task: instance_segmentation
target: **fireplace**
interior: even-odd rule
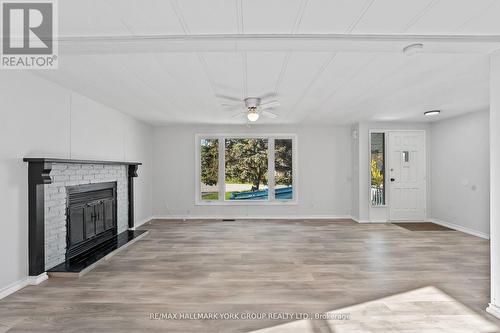
[[[115,248],[128,244],[144,233],[129,230],[134,228],[134,182],[140,162],[103,161],[48,158],[23,158],[28,164],[28,191],[29,231],[28,235],[29,275],[40,277],[49,271],[65,269],[75,270],[77,263],[80,270],[90,265],[101,257],[106,256]]]
[[[66,260],[69,260],[113,238],[117,233],[117,182],[102,183],[81,185],[67,187],[66,191],[67,195],[66,232]]]

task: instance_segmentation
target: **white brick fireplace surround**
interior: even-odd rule
[[[50,177],[53,183],[45,185],[45,203],[44,207],[45,213],[45,269],[47,270],[65,261],[66,247],[66,207],[67,195],[66,190],[67,186],[71,186],[107,182],[117,182],[117,232],[120,233],[128,229],[128,210],[127,165],[85,164],[75,164],[53,163]]]
[[[38,279],[46,279],[48,270],[65,269],[71,263],[68,259],[84,253],[91,254],[93,248],[98,249],[100,245],[110,240],[127,243],[139,235],[131,234],[129,230],[134,228],[134,178],[138,176],[137,172],[141,162],[82,160],[69,159],[24,157],[23,161],[28,163],[28,260],[29,276]],[[71,213],[71,221],[66,215]],[[72,235],[67,235],[68,229]]]

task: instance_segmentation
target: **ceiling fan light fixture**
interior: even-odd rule
[[[421,43],[416,43],[408,45],[407,46],[403,48],[402,52],[406,55],[408,56],[412,56],[418,53],[423,49],[424,45]]]
[[[251,110],[247,113],[247,117],[250,122],[254,122],[258,120],[259,118],[259,112],[258,114],[257,110]]]

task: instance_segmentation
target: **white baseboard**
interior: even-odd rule
[[[481,232],[465,227],[452,223],[445,221],[440,220],[438,219],[430,218],[429,220],[434,223],[446,227],[472,235],[478,237],[490,240],[490,236],[488,234]]]
[[[150,221],[155,218],[154,216],[150,216],[146,218],[134,223],[135,224],[133,228],[129,228],[129,230],[137,230],[135,229]]]
[[[37,285],[43,282],[49,278],[47,273],[45,272],[37,276],[30,276],[28,277],[29,285]]]
[[[4,298],[29,285],[37,285],[48,279],[48,276],[46,272],[45,272],[37,276],[29,276],[21,280],[15,282],[1,289],[0,290],[0,299]]]
[[[390,221],[384,220],[376,220],[360,219],[356,217],[352,216],[351,215],[351,219],[358,223],[364,224],[371,223],[377,224],[390,223]]]
[[[191,215],[187,216],[179,215],[156,215],[151,218],[154,219],[159,219],[172,220],[176,219],[187,220],[210,219],[218,219],[216,220],[225,219],[253,219],[257,220],[278,219],[287,219],[291,220],[302,219],[330,219],[339,220],[352,219],[351,215],[285,215],[276,216],[252,215],[229,215],[225,216],[219,215]]]
[[[358,217],[351,216],[351,219],[356,222],[359,223],[371,223],[371,221],[357,218]]]
[[[487,312],[495,317],[500,319],[500,307],[490,303],[488,307],[486,309]]]
[[[18,281],[15,282],[1,289],[0,290],[0,299],[4,298],[13,293],[29,285],[26,277],[25,279]]]

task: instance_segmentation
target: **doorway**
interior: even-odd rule
[[[394,221],[422,221],[426,219],[426,154],[425,131],[409,130],[407,131],[391,131],[387,132],[388,146],[387,157],[388,161],[387,178],[388,194],[389,220]]]

